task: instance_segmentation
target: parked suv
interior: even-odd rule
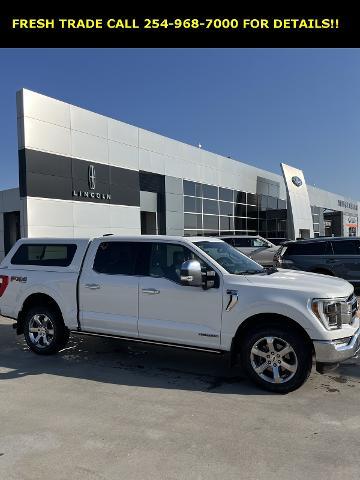
[[[279,249],[274,258],[274,263],[277,267],[300,270],[330,275],[343,278],[354,284],[360,285],[360,238],[354,237],[345,238],[343,237],[320,237],[315,239],[285,242]]]
[[[273,264],[274,257],[279,247],[275,245],[269,241],[260,236],[253,236],[244,235],[240,236],[221,236],[220,238],[227,243],[234,247],[238,250],[254,260],[263,266],[272,266]]]

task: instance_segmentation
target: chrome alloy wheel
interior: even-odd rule
[[[284,340],[277,337],[267,336],[257,341],[252,347],[250,355],[251,364],[255,372],[265,381],[276,384],[288,382],[295,374],[298,368],[298,361],[294,350],[290,344]]]
[[[45,348],[49,346],[52,342],[54,338],[54,326],[51,320],[47,315],[43,314],[35,314],[31,319],[29,323],[29,337],[31,342],[35,345],[40,348]]]

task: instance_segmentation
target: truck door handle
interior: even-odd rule
[[[146,288],[142,289],[142,291],[145,295],[146,294],[153,295],[161,293],[159,292],[161,291],[153,288]]]
[[[98,284],[94,284],[94,283],[92,284],[85,284],[85,288],[91,289],[93,290],[100,289],[100,285]]]
[[[326,263],[336,263],[337,260],[335,259],[330,259],[326,260]]]

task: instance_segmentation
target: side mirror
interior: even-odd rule
[[[199,261],[195,260],[189,260],[182,263],[181,268],[181,273],[180,278],[183,285],[199,287],[203,286],[203,279],[201,266]]]

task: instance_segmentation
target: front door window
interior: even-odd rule
[[[161,243],[153,243],[152,246],[149,271],[149,276],[154,277],[160,277],[165,278],[177,283],[181,283],[180,278],[181,266],[184,261],[195,259],[204,265],[204,262],[187,248],[179,244]]]

